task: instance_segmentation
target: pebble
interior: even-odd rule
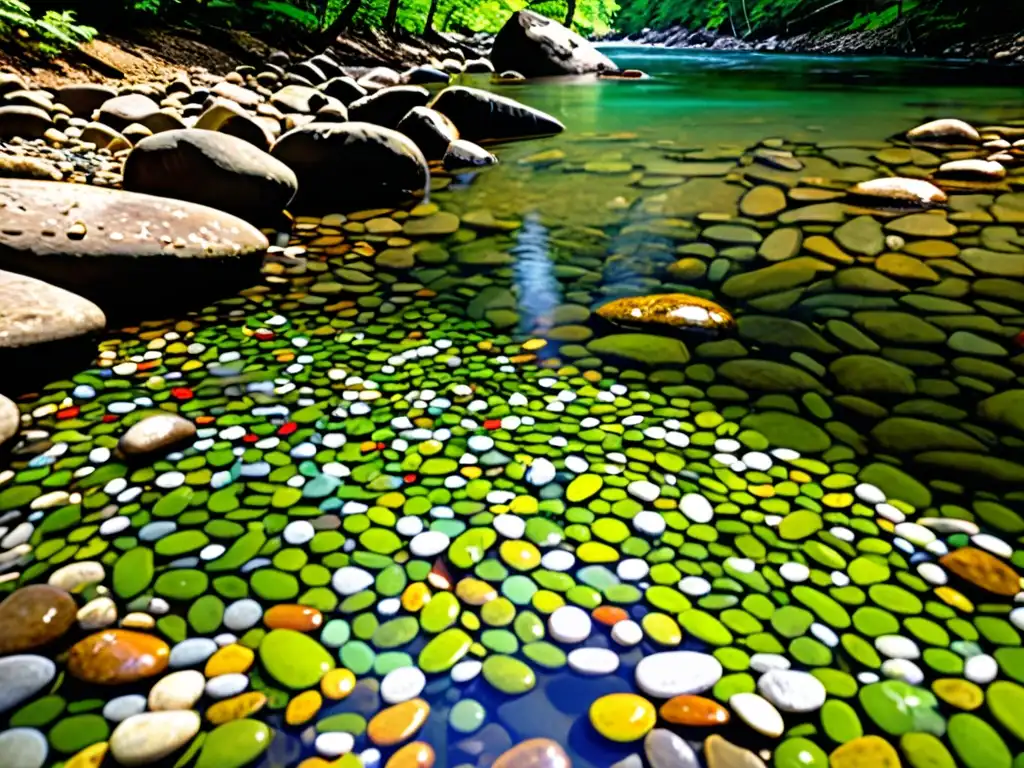
[[[151,764],[168,757],[188,742],[198,733],[201,723],[198,713],[191,711],[170,711],[166,712],[150,712],[134,715],[120,722],[112,733],[109,741],[111,754],[122,765],[130,767]]]
[[[627,647],[631,647],[639,644],[643,639],[644,633],[642,627],[632,620],[622,620],[613,625],[611,632],[611,636],[614,641],[620,645]]]
[[[826,690],[820,681],[809,673],[791,670],[771,669],[759,678],[757,686],[761,695],[781,711],[803,713],[816,711],[822,707],[826,698]]]
[[[149,709],[153,711],[178,710],[190,710],[202,696],[206,682],[204,677],[200,672],[193,670],[181,670],[167,675],[159,680],[150,690],[148,698]]]
[[[596,730],[607,739],[618,742],[631,742],[644,738],[654,727],[657,717],[654,707],[649,701],[637,695],[628,693],[613,693],[598,698],[590,705],[589,714],[590,721]]]
[[[7,711],[30,698],[47,686],[56,676],[56,666],[50,659],[35,655],[15,655],[0,658],[0,713]]]
[[[619,656],[615,651],[603,648],[578,648],[569,653],[567,659],[570,668],[577,673],[588,675],[606,675],[615,672],[619,666]]]
[[[147,707],[147,698],[139,694],[127,694],[109,700],[105,705],[102,711],[104,717],[112,722],[118,723],[132,716],[145,712]]]
[[[317,753],[326,758],[332,759],[339,757],[352,751],[355,745],[355,739],[350,733],[340,732],[334,732],[322,733],[317,736],[315,740],[315,746]]]
[[[785,728],[782,716],[774,706],[768,700],[754,693],[742,692],[729,697],[729,706],[738,717],[757,732],[772,738],[779,738],[783,733]]]
[[[556,641],[568,644],[575,644],[583,642],[590,634],[592,630],[592,623],[590,617],[581,609],[575,606],[562,606],[552,613],[548,621],[548,630]]]
[[[699,768],[699,762],[696,755],[689,745],[679,736],[666,729],[656,728],[648,733],[644,740],[644,751],[651,768]]]
[[[690,651],[668,651],[645,656],[636,667],[635,672],[636,685],[645,693],[656,698],[667,699],[684,694],[696,694],[708,690],[718,682],[723,673],[722,664],[714,657],[706,654]]]
[[[418,697],[422,692],[426,684],[426,678],[423,672],[417,667],[401,667],[386,674],[380,684],[380,695],[386,704],[397,704]]]
[[[0,754],[3,758],[4,768],[42,768],[46,761],[49,751],[46,737],[36,729],[32,728],[19,727],[0,732]]]

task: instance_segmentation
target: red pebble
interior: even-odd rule
[[[1022,331],[1016,335],[1014,339],[1014,344],[1017,346],[1024,347],[1024,331]]]
[[[410,473],[403,477],[404,482],[411,483],[415,482],[417,478],[417,474]]]
[[[274,332],[268,329],[259,329],[254,332],[254,337],[258,340],[263,341],[267,341],[272,340],[275,336]]]
[[[114,414],[105,414],[101,420],[105,423],[110,423],[114,422],[118,420],[118,416]]]
[[[58,411],[56,415],[57,419],[61,420],[73,418],[79,414],[80,410],[79,406],[73,406],[68,408]]]
[[[242,437],[243,442],[248,443],[254,443],[260,441],[260,436],[253,434],[248,434]]]
[[[292,434],[297,430],[298,426],[296,422],[289,422],[279,427],[278,434],[282,436],[286,436]]]
[[[184,387],[179,387],[170,389],[171,396],[179,400],[188,400],[192,399],[194,395],[191,389]]]
[[[486,429],[492,430],[500,428],[502,422],[498,419],[489,419],[484,421],[483,427]]]

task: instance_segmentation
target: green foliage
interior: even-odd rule
[[[82,43],[91,40],[96,33],[94,28],[76,23],[74,11],[48,11],[40,18],[33,17],[30,6],[18,0],[0,0],[0,41],[11,43],[45,57],[51,58]]]

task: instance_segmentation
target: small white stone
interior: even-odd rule
[[[573,554],[565,550],[558,549],[547,552],[542,556],[541,565],[546,569],[558,572],[566,572],[574,566],[576,559]]]
[[[877,513],[882,517],[896,524],[901,523],[906,519],[904,513],[894,506],[888,503],[879,503],[875,508]]]
[[[971,542],[978,547],[1002,558],[1008,559],[1013,556],[1013,547],[1001,539],[991,534],[980,533],[971,537]]]
[[[759,733],[774,738],[781,736],[785,728],[783,718],[776,708],[767,700],[758,694],[745,692],[735,694],[729,698],[729,706],[738,717]]]
[[[451,669],[451,677],[454,682],[459,683],[467,682],[476,678],[480,673],[482,669],[482,662],[473,659],[461,661]]]
[[[1010,612],[1009,617],[1010,622],[1018,629],[1024,629],[1024,607],[1016,608]]]
[[[761,653],[755,653],[750,658],[750,668],[757,672],[762,673],[766,672],[772,669],[781,669],[786,670],[791,667],[790,661],[785,657],[779,654]]]
[[[773,669],[763,674],[758,681],[758,690],[761,695],[779,709],[788,712],[805,713],[819,710],[825,702],[826,692],[823,684],[811,674],[804,672],[791,670]]]
[[[149,692],[148,701],[149,709],[153,711],[180,710],[190,710],[203,694],[206,682],[202,673],[195,670],[180,670],[169,674],[158,680]]]
[[[411,537],[415,536],[423,530],[424,526],[423,522],[419,517],[413,516],[404,516],[397,521],[396,528],[397,532],[402,536]]]
[[[714,516],[713,508],[708,500],[702,495],[695,493],[688,493],[683,496],[679,503],[679,508],[685,516],[695,523],[701,524],[710,522]]]
[[[666,530],[666,524],[664,518],[656,512],[644,510],[637,513],[632,520],[633,527],[638,531],[652,537],[660,536]]]
[[[881,666],[881,671],[884,676],[890,679],[900,680],[911,685],[920,685],[924,680],[924,675],[921,669],[912,661],[908,659],[886,659]]]
[[[640,643],[643,639],[644,634],[641,626],[634,621],[627,619],[616,622],[612,627],[611,632],[611,639],[620,645],[627,647],[631,647]]]
[[[897,635],[882,635],[875,639],[875,647],[879,653],[886,657],[894,659],[916,659],[920,657],[920,650],[914,641],[909,638]]]
[[[894,533],[919,547],[925,547],[932,543],[936,538],[936,534],[931,530],[916,523],[906,522],[895,525]]]
[[[574,606],[562,606],[554,611],[549,618],[548,623],[549,632],[556,641],[568,644],[582,643],[590,634],[592,629],[592,622],[588,614],[578,607]]]
[[[247,675],[240,673],[229,673],[216,676],[207,681],[205,688],[206,695],[214,699],[220,699],[229,698],[245,691],[249,684],[249,680]]]
[[[568,654],[568,666],[577,673],[588,675],[604,675],[614,673],[619,667],[619,657],[615,651],[605,648],[579,648],[572,651]]]
[[[506,538],[511,539],[520,539],[525,533],[526,524],[523,519],[513,514],[507,513],[495,516],[492,523],[493,528],[500,534]]]
[[[619,562],[616,568],[616,575],[624,581],[638,581],[646,577],[649,572],[649,566],[645,561],[639,558],[628,558]]]
[[[635,674],[637,686],[645,693],[656,698],[668,699],[678,695],[700,693],[709,689],[717,683],[722,675],[723,669],[720,663],[714,656],[692,651],[669,651],[652,654],[643,658],[636,667]]]
[[[315,530],[312,524],[306,520],[298,520],[290,523],[286,526],[283,532],[283,537],[287,543],[294,546],[298,546],[306,543],[313,539],[315,535]]]
[[[224,625],[230,630],[237,632],[245,631],[256,625],[262,617],[263,611],[259,603],[254,600],[246,598],[231,603],[225,610],[223,621]]]
[[[448,536],[442,532],[438,531],[426,531],[414,537],[410,543],[410,549],[413,555],[417,557],[432,557],[437,555],[446,550],[449,544],[450,540]]]
[[[787,581],[794,583],[800,583],[809,579],[810,570],[806,565],[799,563],[790,561],[783,564],[779,569],[780,575]]]
[[[353,566],[344,566],[336,571],[332,578],[332,587],[340,594],[346,596],[355,594],[374,585],[374,578],[372,574],[361,568]]]
[[[917,522],[922,525],[940,533],[952,534],[961,533],[971,536],[979,533],[980,529],[975,523],[968,521],[955,518],[921,518]]]
[[[526,473],[526,480],[533,485],[538,486],[542,486],[547,484],[554,480],[556,472],[554,465],[544,457],[539,457],[534,459]]]
[[[677,587],[685,594],[692,597],[699,597],[708,594],[711,590],[711,585],[707,580],[702,577],[696,576],[687,576],[680,580]]]
[[[946,584],[949,579],[943,568],[936,563],[930,562],[923,562],[918,564],[917,569],[918,574],[925,580],[934,585],[939,586]]]
[[[981,654],[967,658],[964,668],[964,677],[970,681],[980,685],[987,684],[993,681],[998,676],[999,670],[998,664],[992,656],[985,654]]]
[[[340,731],[333,731],[319,734],[316,738],[314,744],[319,755],[325,758],[336,758],[351,752],[355,745],[354,738],[351,734]]]
[[[760,452],[748,452],[742,456],[743,463],[749,468],[758,471],[765,472],[773,466],[772,458],[767,454]]]
[[[127,694],[112,699],[106,703],[102,710],[103,717],[112,722],[118,723],[134,715],[140,714],[146,710],[147,704],[147,698],[139,694]]]
[[[866,504],[873,506],[886,502],[887,499],[884,493],[878,487],[868,483],[860,483],[854,489],[854,494],[858,499]]]
[[[410,700],[420,695],[426,684],[425,674],[417,667],[411,666],[398,668],[391,671],[381,680],[380,691],[382,699],[389,704],[394,704]]]
[[[652,502],[656,500],[660,494],[660,490],[658,486],[651,482],[643,480],[637,480],[630,483],[627,487],[627,492],[632,496],[646,502]]]

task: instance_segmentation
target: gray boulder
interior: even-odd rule
[[[74,116],[88,118],[107,101],[117,96],[116,90],[110,87],[97,84],[71,84],[57,89],[55,96],[56,103],[65,105],[69,108]]]
[[[25,106],[0,106],[0,141],[16,137],[28,139],[41,138],[52,126],[51,118],[47,112],[37,107]]]
[[[128,191],[169,197],[219,209],[257,223],[282,211],[294,197],[298,182],[293,171],[266,152],[239,138],[220,132],[188,129],[165,132],[143,139],[133,149],[125,162],[123,188]]]
[[[368,122],[388,128],[395,128],[405,115],[414,107],[426,105],[430,98],[429,92],[421,86],[406,85],[385,88],[352,102],[348,108],[349,119],[356,122]]]
[[[338,210],[350,206],[355,208],[394,203],[424,191],[429,181],[429,172],[423,154],[409,138],[397,131],[362,122],[338,123],[314,123],[296,128],[283,135],[274,145],[270,154],[295,171],[299,184],[299,192],[293,206],[294,210]]]
[[[440,92],[429,106],[445,115],[456,125],[462,138],[474,141],[499,141],[561,133],[565,127],[560,121],[548,114],[510,99],[483,90],[460,86],[451,86]]]
[[[339,76],[332,79],[320,85],[318,89],[329,96],[335,98],[346,106],[367,95],[368,91],[357,83],[355,80],[347,76]]]
[[[140,123],[148,126],[146,121],[160,111],[160,106],[146,95],[135,93],[115,97],[104,102],[99,109],[98,121],[115,129],[123,132],[125,128],[134,123]]]
[[[528,77],[584,74],[618,70],[617,66],[583,37],[551,19],[529,10],[522,10],[513,14],[495,37],[490,57],[496,71],[515,70]]]

